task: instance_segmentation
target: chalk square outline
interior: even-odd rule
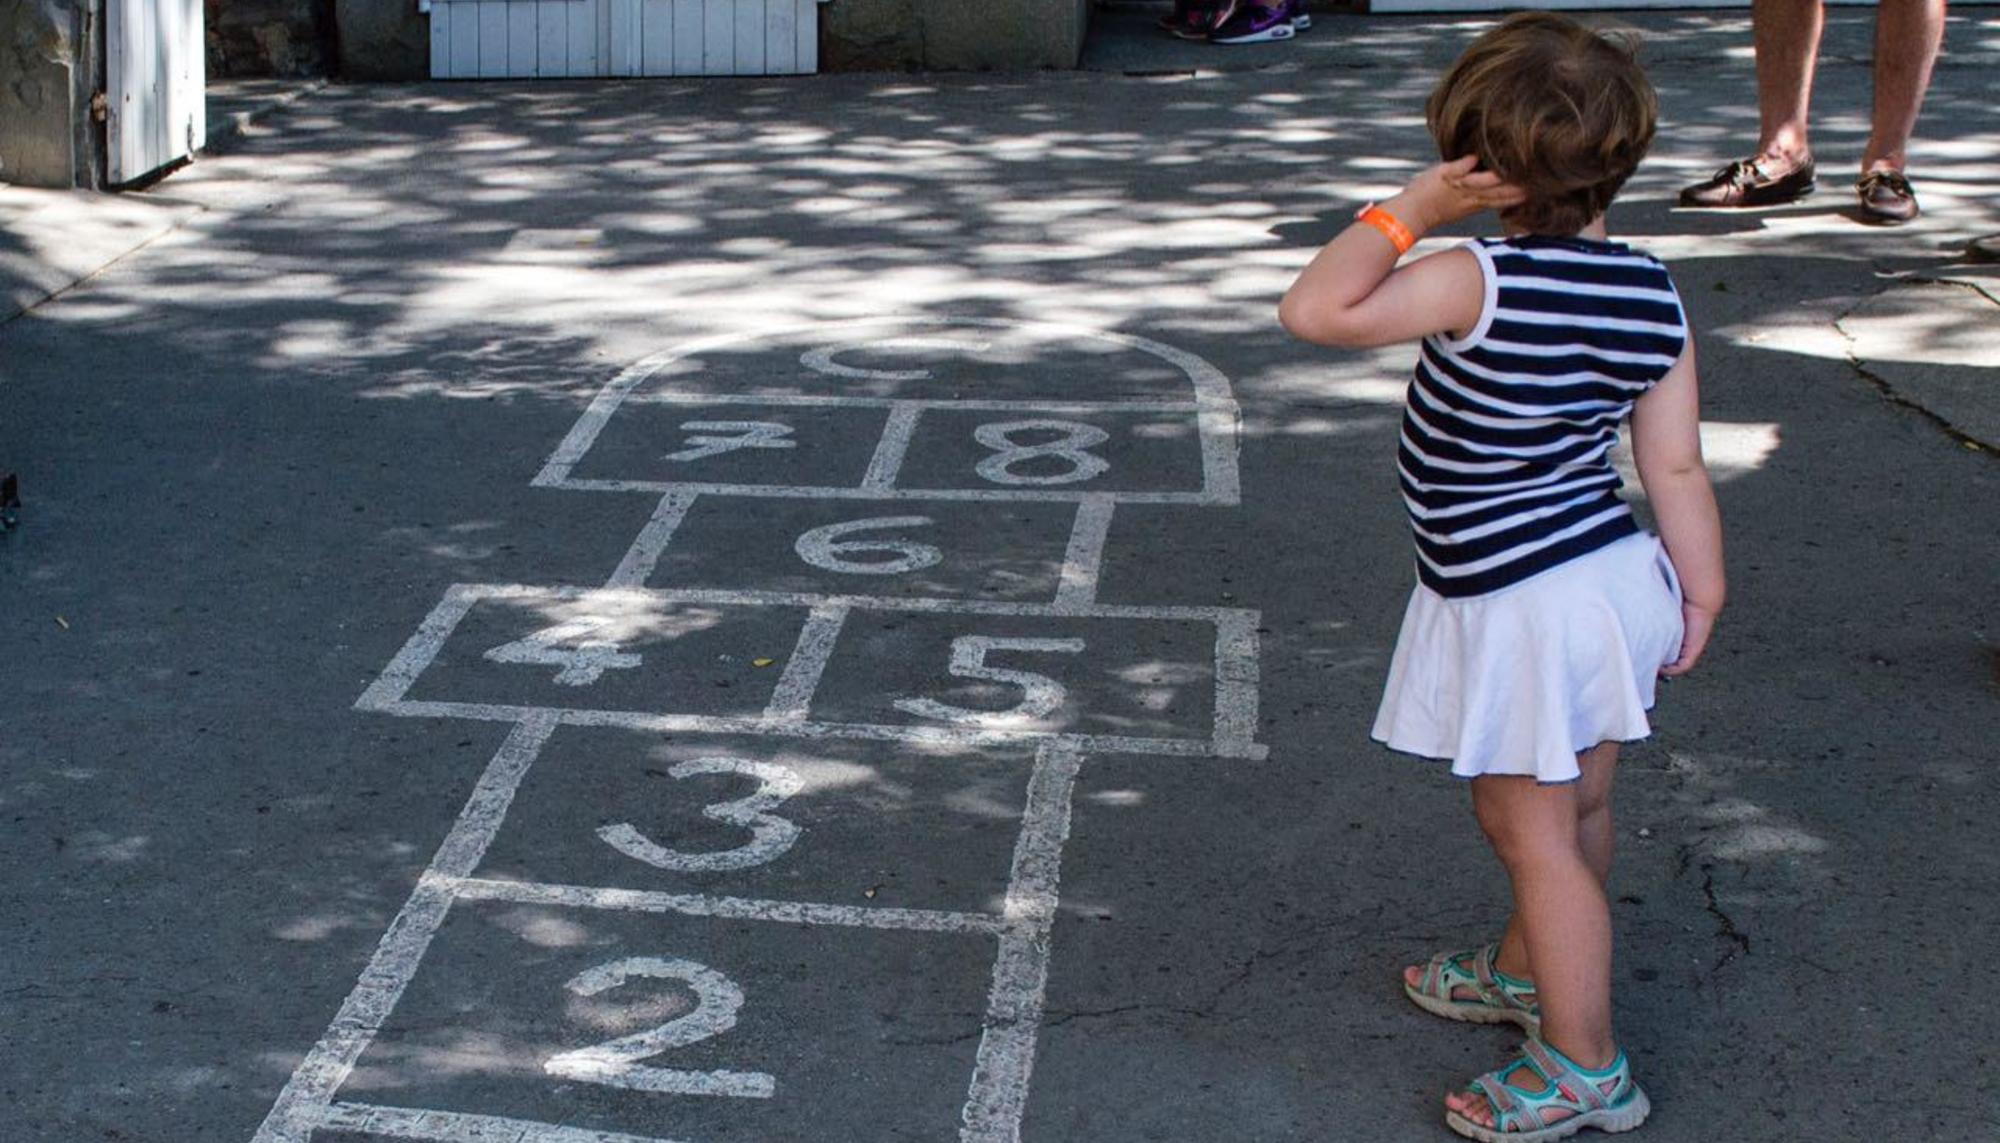
[[[568,888],[537,883],[499,883],[472,877],[442,876],[428,879],[450,899],[449,908],[432,919],[432,937],[420,955],[403,968],[396,1003],[383,1010],[351,1062],[356,1071],[424,974],[447,918],[461,915],[463,905],[520,905],[678,916],[687,920],[722,919],[790,927],[901,933],[926,940],[941,935],[963,937],[967,967],[975,966],[983,1003],[978,1040],[994,1039],[996,1047],[975,1053],[975,1062],[963,1072],[969,1102],[976,1100],[984,1088],[1012,1077],[994,1076],[990,1056],[1011,1038],[1013,1030],[995,1011],[1022,982],[1007,977],[1005,960],[1011,946],[1030,945],[1034,956],[1045,957],[1049,929],[1054,922],[1053,890],[1039,884],[1040,871],[1017,869],[1009,887],[1010,901],[1023,891],[1047,907],[1015,908],[1015,914],[935,914],[954,924],[903,923],[901,916],[925,911],[801,902],[811,908],[763,916],[730,909],[639,908],[552,899],[547,896],[486,891],[510,885],[534,889]],[[474,1143],[686,1143],[679,1135],[669,1138],[605,1128],[584,1128],[450,1107],[379,1103],[369,1098],[341,1098],[353,1072],[345,1072],[320,1107],[306,1113],[314,1131],[345,1131],[380,1137]],[[1022,813],[1016,854],[1050,841],[1049,830],[1066,830],[1067,814],[1055,821]],[[752,905],[789,903],[687,894],[687,900]],[[730,967],[730,978],[756,992],[757,978]],[[561,1083],[560,1079],[536,1075],[531,1082]],[[939,1138],[961,1125],[949,1120]],[[1047,769],[1047,762],[1038,755],[1031,766]],[[859,914],[892,914],[887,917],[862,919]],[[1040,777],[1024,769],[1024,781]],[[505,1129],[514,1134],[482,1134]]]
[[[482,1143],[499,1130],[519,1143],[668,1143],[675,1141],[577,1129],[554,1124],[466,1113],[337,1102],[339,1092],[414,978],[454,903],[467,896],[468,877],[505,821],[523,779],[560,725],[552,713],[542,712],[517,722],[494,754],[456,820],[322,1037],[299,1064],[258,1130],[252,1143],[304,1143],[320,1129],[351,1130],[444,1143]],[[1044,1010],[1062,855],[1071,829],[1075,782],[1084,758],[1075,739],[1057,737],[1037,745],[1004,911],[989,931],[999,939],[986,1013],[962,1119],[960,1143],[1018,1143]],[[839,920],[768,916],[754,919],[813,924]],[[851,906],[820,906],[851,914]]]
[[[737,409],[771,412],[794,409],[836,414],[855,414],[853,425],[841,422],[806,428],[802,438],[797,424],[778,447],[788,456],[825,457],[823,450],[831,439],[853,439],[866,432],[871,423],[882,433],[888,432],[888,421],[897,415],[894,406],[923,403],[864,398],[777,396],[759,397],[730,394],[669,393],[634,396],[628,393],[617,404],[679,410],[682,417],[701,410],[718,419],[743,416]],[[679,480],[663,478],[575,477],[568,475],[586,459],[589,449],[564,465],[564,479],[544,484],[538,479],[529,486],[592,491],[738,491],[748,496],[758,489],[767,489],[766,498],[795,498],[803,491],[817,493],[822,487],[829,491],[867,487],[865,474],[874,460],[872,447],[857,450],[861,469],[858,485],[819,485],[774,481]],[[612,425],[609,416],[591,432],[591,448]],[[689,444],[694,436],[721,431],[680,428],[675,431],[687,434]],[[852,468],[850,464],[821,463],[820,468]],[[661,444],[662,452],[675,446]]]
[[[804,738],[852,738],[959,745],[1035,744],[1059,740],[1073,742],[1084,754],[1149,754],[1262,760],[1269,747],[1255,741],[1259,697],[1258,611],[1240,608],[1090,604],[1073,605],[749,591],[460,583],[451,586],[385,668],[354,703],[354,710],[404,717],[450,718],[515,723],[545,715],[561,725],[618,727],[665,732],[764,735]],[[655,603],[790,607],[809,610],[813,617],[852,610],[1093,619],[1142,619],[1205,622],[1216,627],[1214,733],[1208,738],[1076,734],[1055,730],[983,728],[808,721],[802,718],[736,717],[437,700],[412,700],[405,697],[473,607],[480,601],[538,599],[567,602],[594,596],[635,597]]]
[[[701,338],[644,358],[619,372],[600,390],[532,480],[530,486],[585,491],[670,492],[675,490],[744,496],[872,499],[1069,500],[1106,496],[1115,502],[1221,506],[1240,505],[1239,440],[1240,411],[1225,374],[1201,357],[1148,338],[1057,323],[909,315],[809,323]],[[648,403],[881,407],[891,411],[929,408],[988,409],[1044,416],[1070,411],[1183,411],[1195,414],[1203,472],[1201,491],[1115,492],[1052,488],[902,489],[889,487],[788,486],[577,478],[572,475],[608,423],[637,388],[667,365],[706,352],[778,336],[898,325],[937,329],[959,327],[1028,331],[1054,336],[1105,341],[1152,355],[1182,369],[1194,391],[1190,400],[1016,401],[799,396],[731,397],[702,394],[649,394]]]
[[[1040,1029],[1058,879],[1078,765],[1087,754],[1136,753],[1173,756],[1261,759],[1269,750],[1257,742],[1259,612],[1234,608],[1101,606],[1095,603],[1096,573],[1109,514],[1117,502],[1239,505],[1239,410],[1222,373],[1199,357],[1147,339],[1049,323],[887,316],[704,339],[634,364],[604,386],[531,484],[580,490],[665,492],[670,497],[711,493],[805,498],[1078,501],[1081,507],[1063,583],[1053,604],[958,603],[778,592],[652,591],[621,583],[616,572],[607,588],[535,588],[522,585],[455,585],[360,699],[355,709],[419,717],[459,717],[513,722],[512,731],[328,1030],[293,1075],[258,1131],[257,1141],[303,1140],[317,1129],[353,1129],[342,1116],[376,1118],[381,1134],[468,1143],[505,1132],[527,1143],[674,1143],[496,1117],[332,1103],[342,1074],[406,984],[384,969],[406,949],[412,973],[451,902],[479,891],[470,875],[485,844],[475,820],[495,812],[503,819],[521,773],[559,725],[627,725],[642,729],[946,742],[963,746],[1036,744],[1037,758],[1005,913],[996,923],[1000,946],[986,1024],[960,1133],[961,1143],[1017,1143]],[[1215,740],[1149,739],[1026,731],[986,731],[805,723],[802,717],[758,721],[676,716],[618,718],[614,712],[405,701],[406,693],[477,599],[473,592],[580,596],[604,590],[637,590],[654,598],[809,607],[810,621],[836,633],[847,609],[1207,621],[1217,628]],[[648,395],[665,403],[870,405],[887,408],[890,417],[869,476],[859,488],[767,487],[573,480],[569,473],[631,390],[664,365],[693,353],[781,333],[886,325],[1033,329],[1124,344],[1180,365],[1197,390],[1194,402],[927,401],[830,397],[726,400],[727,395]],[[894,485],[897,420],[908,426],[928,407],[1047,413],[1112,409],[1196,412],[1204,475],[1202,493],[1117,493],[1039,489],[899,490]],[[670,523],[644,553],[645,534],[626,561],[657,554],[671,534]],[[723,898],[688,898],[710,909],[772,903]],[[797,923],[841,923],[830,918],[765,917]],[[884,916],[867,921],[902,928],[901,921]],[[844,911],[852,906],[795,906]]]
[[[787,588],[725,587],[713,562],[731,559],[729,549],[696,543],[687,532],[718,528],[720,507],[731,503],[726,496],[684,489],[666,495],[684,498],[657,511],[607,586],[640,586],[671,590],[792,590]],[[1064,603],[1086,583],[1094,594],[1111,519],[1109,493],[1077,501],[1051,502],[1024,510],[1051,512],[1054,586],[1043,599],[1019,598],[1016,602]],[[813,525],[795,536],[780,529],[756,533],[755,543],[767,544],[801,563],[794,568],[822,591],[837,583],[852,584],[904,574],[899,572],[864,574],[833,569],[801,553],[803,537],[835,525],[856,522],[864,508],[849,500],[793,498],[805,502]],[[951,554],[937,562],[968,578],[968,585],[915,599],[985,599],[970,582],[972,570],[958,563],[964,553],[985,554],[969,546],[953,546],[943,537],[882,524],[842,535],[837,542],[875,546],[879,540],[916,538]],[[881,511],[932,517],[932,523],[976,530],[985,513],[964,514],[963,500],[927,506],[913,497],[908,502]],[[668,556],[679,558],[684,548],[698,553],[695,562],[673,569],[684,582],[653,584]],[[1078,550],[1080,528],[1088,548]],[[688,526],[698,511],[702,515],[693,529]],[[833,589],[827,594],[864,594]],[[980,534],[974,542],[986,542],[990,534]],[[688,568],[709,575],[688,575]]]
[[[993,907],[898,906],[832,902],[805,897],[741,896],[703,888],[645,888],[482,873],[492,846],[499,844],[516,810],[510,807],[508,816],[497,823],[478,864],[448,883],[456,900],[494,901],[553,907],[653,913],[836,927],[860,927],[914,932],[1003,934],[1010,927],[1004,889]],[[982,748],[1015,750],[996,763],[1010,781],[1040,764],[1048,742],[1027,742]],[[702,735],[676,740],[704,756],[730,754],[746,744],[726,744]],[[923,761],[918,765],[950,765],[975,749],[954,750],[955,758]],[[1029,807],[1025,800],[1013,820],[1026,830]],[[633,861],[607,846],[602,851],[626,862]],[[548,763],[538,756],[537,768],[546,771]],[[800,827],[808,839],[812,829]],[[1011,871],[1005,888],[1012,889]]]

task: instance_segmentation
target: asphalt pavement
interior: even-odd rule
[[[1504,1058],[1511,1035],[1427,1018],[1399,995],[1397,966],[1489,937],[1504,901],[1458,782],[1366,738],[1412,572],[1391,466],[1407,349],[1341,354],[1295,344],[1275,324],[1278,294],[1343,219],[1426,163],[1422,96],[1485,18],[1327,16],[1299,42],[1237,51],[1160,41],[1125,7],[1105,14],[1082,73],[843,76],[777,80],[335,85],[303,93],[155,190],[172,201],[110,256],[83,255],[74,200],[7,214],[24,312],[0,325],[0,467],[22,474],[23,523],[0,541],[0,1061],[0,1136],[10,1141],[715,1140],[1321,1141],[1442,1139],[1441,1092]],[[1672,266],[1700,337],[1706,442],[1725,521],[1733,597],[1703,669],[1665,688],[1654,733],[1621,766],[1615,907],[1619,1035],[1655,1105],[1650,1141],[2000,1138],[2000,999],[1983,983],[2000,917],[2000,789],[2000,273],[1959,258],[1968,239],[2000,230],[2000,17],[1974,6],[1953,17],[1911,164],[1926,217],[1900,231],[1862,227],[1843,184],[1867,129],[1867,15],[1834,9],[1815,103],[1823,190],[1801,204],[1742,215],[1671,210],[1674,191],[1745,149],[1755,124],[1746,12],[1638,15],[1666,123],[1610,226]]]

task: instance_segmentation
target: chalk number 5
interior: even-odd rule
[[[998,726],[1044,718],[1061,706],[1067,693],[1058,681],[1034,672],[990,666],[985,659],[991,651],[1007,651],[1079,654],[1086,649],[1082,638],[1013,638],[970,635],[954,638],[948,671],[953,677],[1001,683],[1020,688],[1022,699],[1011,708],[995,711],[969,709],[926,698],[903,698],[893,704],[900,710],[923,717],[969,725]]]

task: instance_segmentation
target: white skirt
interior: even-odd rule
[[[1400,630],[1372,737],[1397,751],[1451,761],[1453,774],[1468,778],[1484,775],[1527,775],[1549,784],[1578,779],[1577,754],[1603,741],[1634,741],[1648,736],[1658,670],[1676,659],[1683,633],[1680,586],[1661,542],[1650,533],[1639,533],[1487,596],[1449,599],[1420,584],[1413,592]]]

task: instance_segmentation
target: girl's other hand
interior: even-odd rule
[[[1660,674],[1666,677],[1678,677],[1691,671],[1704,651],[1717,617],[1715,612],[1692,603],[1684,602],[1682,607],[1684,626],[1684,633],[1677,660],[1661,669]]]
[[[1502,210],[1525,201],[1525,191],[1505,182],[1494,172],[1476,170],[1479,158],[1469,155],[1430,167],[1414,178],[1405,191],[1421,212],[1423,229],[1428,229],[1458,221],[1486,210]]]

